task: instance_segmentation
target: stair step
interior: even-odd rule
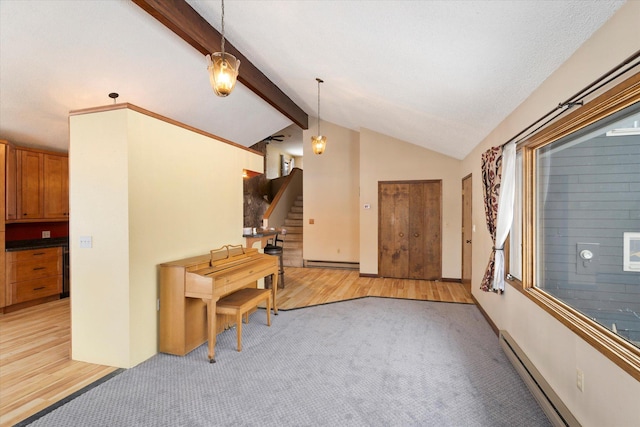
[[[294,249],[289,248],[285,248],[283,252],[283,259],[297,257],[302,257],[302,247]]]
[[[286,237],[285,241],[285,245],[288,246],[287,243],[302,242],[303,240],[303,236],[304,235],[295,233],[293,234],[287,234]]]
[[[292,206],[290,212],[301,213],[303,213],[303,207],[301,206],[294,206],[296,205]]]
[[[291,212],[290,211],[286,219],[297,219],[302,220],[303,218],[303,213]]]
[[[285,219],[285,226],[288,227],[294,226],[301,227],[303,226],[303,220],[301,219],[294,219],[289,218]]]
[[[301,224],[300,226],[294,225],[289,225],[285,227],[287,231],[287,236],[290,234],[302,234],[303,232],[303,227]]]
[[[303,207],[303,205],[304,205],[302,200],[296,200],[295,202],[294,200],[293,206],[299,207]]]
[[[296,258],[288,259],[283,258],[283,263],[284,267],[295,267],[302,268],[303,266],[303,261],[301,257],[300,258]]]
[[[302,240],[287,240],[284,244],[284,249],[285,251],[289,249],[294,250],[302,249]]]

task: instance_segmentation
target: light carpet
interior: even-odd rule
[[[499,347],[497,338],[475,305],[366,297],[355,300],[287,311],[272,317],[272,326],[267,328],[265,310],[256,311],[243,328],[243,352],[236,352],[236,329],[220,333],[216,349],[216,364],[208,364],[206,343],[184,357],[160,354],[110,379],[33,422],[33,426],[367,426],[549,426],[548,420]]]

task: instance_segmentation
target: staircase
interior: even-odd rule
[[[284,227],[287,231],[283,248],[283,263],[285,267],[303,267],[302,249],[303,247],[303,196],[298,196],[290,210],[285,221]]]

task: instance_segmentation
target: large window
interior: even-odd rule
[[[640,271],[625,271],[625,234],[640,233],[640,111],[634,106],[622,111],[622,118],[612,123],[603,120],[582,131],[560,139],[535,151],[536,179],[535,212],[536,280],[534,285],[543,290],[636,345],[640,347]],[[631,256],[640,258],[640,253],[633,252]]]
[[[520,238],[520,232],[512,233],[512,249],[522,258],[522,270],[518,265],[510,266],[510,274],[523,281],[521,285],[527,295],[640,381],[640,74],[636,75],[521,144],[520,151],[523,160],[518,169],[524,182],[522,187],[522,214],[516,216],[523,219],[522,228],[516,223],[513,229],[522,231],[522,251],[513,237]]]

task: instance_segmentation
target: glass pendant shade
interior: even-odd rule
[[[240,64],[240,60],[236,59],[233,55],[222,52],[217,52],[207,56],[210,81],[213,90],[216,95],[223,97],[228,96],[233,90],[235,86],[238,74]]]
[[[323,154],[324,150],[325,150],[326,146],[327,139],[326,136],[318,135],[320,136],[312,136],[312,147],[314,154],[318,155]]]

